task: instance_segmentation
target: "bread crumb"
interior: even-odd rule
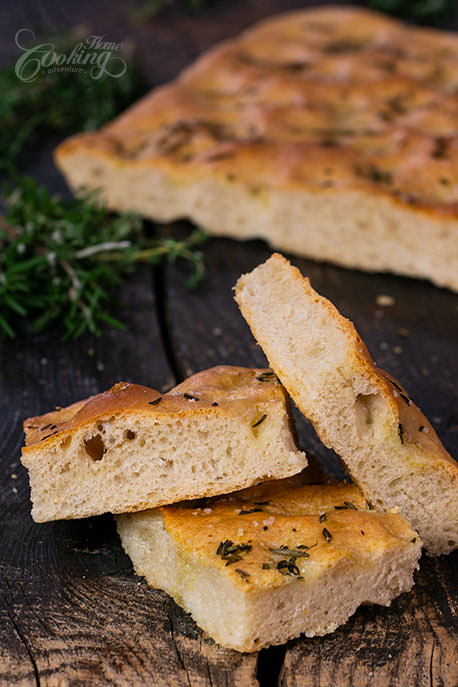
[[[394,346],[393,348],[393,352],[396,354],[401,354],[403,351],[402,347],[398,346]]]
[[[403,338],[407,338],[409,335],[409,330],[405,328],[399,328],[398,331],[398,335]]]
[[[394,297],[386,294],[379,294],[376,299],[377,306],[378,305],[384,307],[388,307],[394,305],[396,301]]]

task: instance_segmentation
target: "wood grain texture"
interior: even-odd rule
[[[395,600],[390,608],[369,607],[361,608],[347,624],[328,637],[294,641],[289,644],[280,676],[280,687],[317,687],[323,685],[338,685],[342,687],[365,687],[369,685],[384,687],[455,687],[458,683],[458,604],[456,590],[456,583],[458,568],[458,556],[456,552],[447,558],[431,559],[424,557],[421,562],[421,571],[417,573],[414,591]]]
[[[2,544],[0,630],[0,685],[36,685],[55,687],[150,685],[161,687],[243,685],[255,685],[256,656],[248,657],[220,648],[207,638],[166,594],[152,589],[133,573],[129,558],[123,553],[111,516],[38,525],[31,521],[27,476],[17,459],[22,441],[21,418],[105,389],[118,379],[145,383],[158,388],[169,388],[174,380],[165,356],[157,319],[150,272],[145,268],[122,291],[121,297],[126,304],[122,314],[129,327],[127,332],[109,331],[99,340],[89,339],[63,344],[50,335],[32,336],[28,326],[22,329],[16,342],[1,342],[2,376],[0,385],[5,429],[1,434],[2,478],[0,489],[0,537]]]

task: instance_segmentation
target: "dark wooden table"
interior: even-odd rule
[[[15,341],[0,341],[1,408],[0,561],[2,604],[0,610],[0,685],[55,687],[103,686],[142,687],[280,686],[285,687],[458,687],[458,553],[435,559],[423,557],[413,592],[397,599],[390,608],[363,607],[336,633],[324,638],[301,639],[250,656],[217,647],[166,594],[148,587],[143,580],[134,576],[129,559],[122,551],[111,516],[37,525],[31,520],[27,475],[19,462],[22,419],[101,391],[120,379],[166,389],[195,371],[220,363],[262,366],[266,362],[233,302],[231,289],[237,277],[266,258],[271,251],[262,241],[243,243],[213,238],[205,248],[207,274],[204,283],[192,294],[185,289],[185,275],[174,266],[140,270],[119,293],[120,316],[129,324],[126,333],[108,329],[101,338],[62,343],[55,332],[36,336],[25,323]],[[294,260],[317,290],[333,300],[337,307],[354,321],[378,364],[397,376],[432,421],[447,448],[456,455],[458,443],[457,375],[458,296],[424,282],[386,275],[369,275],[300,259]],[[17,28],[39,25],[50,32],[84,22],[110,40],[131,40],[137,45],[146,77],[153,86],[171,77],[203,49],[265,15],[304,3],[229,0],[193,14],[175,8],[138,27],[128,21],[130,3],[90,2],[86,0],[66,6],[56,1],[45,3],[10,3],[9,12],[0,12],[1,59],[5,61],[15,56],[13,37]],[[64,183],[52,164],[49,141],[42,151],[28,155],[27,168],[52,189],[64,189]],[[309,424],[299,417],[301,446],[316,453],[330,473],[343,476],[336,457],[321,446]],[[379,307],[377,295],[389,294],[396,300],[391,307]],[[183,225],[176,225],[170,231],[183,232]]]

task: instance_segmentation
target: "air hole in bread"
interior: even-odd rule
[[[357,431],[359,435],[364,435],[373,430],[373,427],[377,411],[380,407],[380,400],[378,394],[358,394],[355,403],[355,415]]]
[[[90,438],[84,440],[84,447],[88,455],[92,460],[97,461],[101,460],[106,452],[106,447],[104,442],[100,434],[96,434]]]
[[[69,448],[72,442],[72,438],[71,436],[67,436],[66,438],[61,441],[60,446],[61,449],[65,449]]]
[[[102,423],[98,423],[97,427],[98,431],[102,432],[104,429],[104,425]]]
[[[127,431],[126,429],[125,435],[126,439],[131,440],[135,439],[136,435],[136,433],[129,429]]]

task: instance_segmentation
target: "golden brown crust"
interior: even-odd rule
[[[167,532],[177,545],[182,556],[197,559],[223,572],[238,586],[248,590],[281,586],[300,576],[306,581],[313,579],[326,569],[350,557],[356,564],[361,564],[389,548],[404,547],[408,541],[419,547],[419,540],[404,518],[394,513],[383,514],[368,510],[364,497],[356,486],[344,484],[330,486],[316,485],[305,485],[294,487],[280,480],[269,486],[268,498],[259,499],[259,488],[243,490],[241,498],[237,493],[217,498],[199,508],[186,504],[161,508],[164,526]],[[231,556],[231,544],[241,547]]]
[[[392,202],[437,219],[458,217],[458,39],[454,34],[413,27],[359,8],[329,7],[295,12],[268,19],[233,40],[224,43],[208,52],[171,84],[153,92],[100,132],[72,137],[57,149],[56,160],[65,168],[65,159],[81,149],[96,161],[105,157],[121,169],[129,167],[157,167],[178,183],[193,179],[219,176],[228,183],[239,181],[257,193],[265,189],[298,189],[331,194],[352,190],[389,198]]]
[[[24,454],[40,450],[44,445],[51,446],[60,442],[79,428],[118,415],[146,415],[160,417],[184,414],[243,414],[248,413],[254,423],[258,417],[257,404],[281,402],[283,408],[285,396],[284,390],[271,370],[222,365],[197,373],[164,395],[153,389],[144,386],[122,382],[115,384],[110,390],[62,409],[53,411],[44,415],[30,418],[24,422],[26,445],[23,449]]]

